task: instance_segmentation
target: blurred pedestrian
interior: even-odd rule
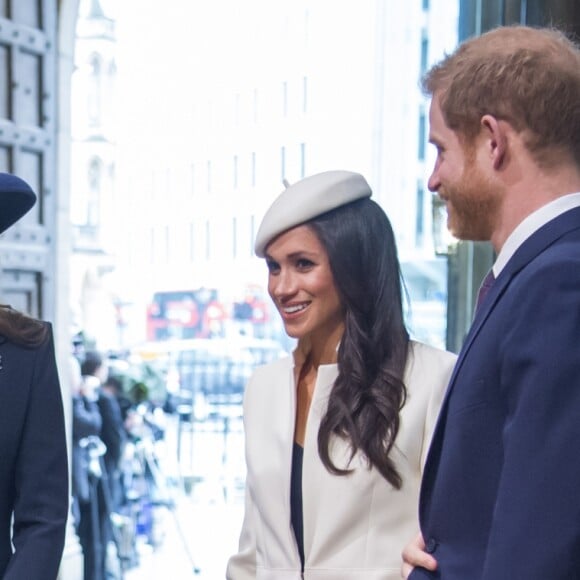
[[[100,457],[94,454],[100,440],[102,421],[97,402],[99,383],[95,377],[82,378],[78,361],[73,357],[71,373],[73,413],[72,448],[72,467],[73,513],[75,517],[75,525],[83,551],[84,559],[84,580],[100,580],[106,578],[106,544],[108,540],[108,534],[103,534],[109,525],[109,515],[103,494]]]
[[[121,412],[120,404],[115,395],[110,390],[104,387],[108,377],[108,367],[101,353],[89,349],[85,354],[84,359],[81,364],[81,370],[83,377],[94,377],[98,380],[97,397],[97,404],[101,415],[102,423],[100,437],[106,447],[104,462],[112,503],[111,508],[114,512],[119,506],[120,495],[119,490],[121,475],[120,463],[122,458],[127,436]]]
[[[133,408],[133,403],[123,390],[123,383],[121,378],[109,374],[103,384],[102,390],[114,396],[119,406],[122,421],[127,429],[127,421]]]
[[[94,476],[98,477],[97,490],[97,504],[99,508],[99,517],[103,523],[92,533],[99,533],[101,538],[100,544],[104,547],[103,551],[98,553],[99,557],[97,571],[102,570],[103,565],[106,572],[113,569],[113,563],[117,568],[117,563],[107,556],[118,548],[114,542],[115,533],[112,515],[120,511],[124,496],[122,478],[122,460],[127,438],[119,404],[115,395],[103,387],[108,377],[108,366],[102,354],[94,350],[87,350],[81,364],[81,370],[84,381],[94,383],[97,396],[96,400],[102,420],[99,444],[90,446],[89,450],[92,455],[103,454],[99,461],[101,469],[99,473]],[[93,512],[93,523],[97,517]]]

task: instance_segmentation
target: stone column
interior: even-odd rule
[[[71,461],[70,448],[72,425],[72,397],[70,381],[70,356],[72,344],[70,321],[69,263],[71,250],[70,202],[70,113],[71,79],[74,62],[74,42],[79,0],[58,0],[58,45],[57,68],[58,81],[57,178],[58,185],[55,223],[56,247],[56,268],[55,317],[54,321],[57,355],[67,427],[69,446],[69,466]],[[58,580],[78,580],[83,577],[83,556],[79,541],[73,526],[72,518],[69,517],[65,547]]]

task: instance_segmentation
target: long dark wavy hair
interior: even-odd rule
[[[34,348],[43,343],[47,336],[48,329],[45,324],[18,311],[13,309],[7,305],[0,305],[0,336],[3,336],[14,343],[27,348]]]
[[[400,426],[399,413],[406,400],[406,389],[403,377],[408,352],[409,336],[404,322],[402,298],[402,279],[393,230],[383,210],[371,199],[362,199],[321,215],[308,222],[327,252],[336,288],[345,309],[345,329],[338,351],[338,376],[332,388],[326,413],[321,422],[318,437],[318,451],[324,465],[332,473],[345,476],[352,470],[337,467],[330,456],[331,437],[338,436],[349,440],[353,457],[360,450],[370,465],[378,470],[385,479],[398,490],[402,487],[402,480],[390,455]]]

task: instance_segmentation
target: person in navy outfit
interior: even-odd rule
[[[54,580],[57,576],[64,546],[66,524],[69,507],[68,467],[64,414],[51,325],[29,317],[5,305],[0,305],[0,314],[0,577],[4,580]],[[36,196],[28,184],[18,177],[7,173],[0,173],[0,234],[26,213],[35,204]]]
[[[431,95],[430,140],[437,149],[436,163],[428,185],[447,205],[449,230],[460,240],[490,240],[497,255],[492,271],[494,281],[479,306],[455,367],[433,437],[422,480],[419,509],[421,532],[403,551],[403,577],[413,580],[571,580],[580,578],[580,461],[576,458],[580,435],[580,48],[556,30],[517,26],[499,28],[467,41],[426,74],[423,88]]]

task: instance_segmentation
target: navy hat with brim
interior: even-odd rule
[[[28,212],[34,205],[36,201],[36,196],[29,185],[22,179],[12,174],[4,173],[0,173],[0,234],[6,230]]]
[[[370,197],[372,193],[370,186],[362,175],[349,171],[337,170],[324,172],[307,177],[287,187],[274,201],[264,216],[257,233],[255,243],[255,254],[260,257],[265,257],[266,248],[277,236],[294,227],[305,223],[325,213],[357,200]]]

